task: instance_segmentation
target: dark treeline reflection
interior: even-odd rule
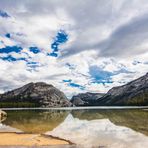
[[[7,111],[8,116],[7,119],[2,123],[12,127],[17,128],[25,132],[30,133],[44,133],[52,130],[62,123],[64,121],[68,114],[72,114],[74,118],[78,118],[80,120],[91,120],[108,119],[113,123],[116,125],[128,127],[143,134],[148,135],[148,111],[144,110],[127,110],[123,109],[125,110],[74,110],[70,111],[56,110],[43,111],[39,110],[33,110],[13,111]]]

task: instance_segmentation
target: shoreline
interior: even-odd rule
[[[0,109],[5,111],[9,110],[7,111],[12,110],[78,110],[85,109],[83,110],[90,109],[101,109],[99,110],[105,109],[103,110],[110,109],[148,109],[148,106],[85,106],[81,107],[58,107],[44,108],[41,107],[37,108],[0,108]]]

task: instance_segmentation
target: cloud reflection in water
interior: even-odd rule
[[[57,127],[53,130],[46,133],[46,134],[58,137],[63,138],[79,145],[81,145],[87,147],[106,146],[104,147],[115,148],[115,147],[122,148],[128,148],[126,147],[135,148],[147,148],[148,142],[148,137],[129,128],[122,126],[118,126],[114,124],[108,119],[90,120],[92,121],[82,120],[77,119],[79,118],[75,118],[70,114],[69,114],[63,123],[62,123]]]

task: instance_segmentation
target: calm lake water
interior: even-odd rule
[[[34,133],[45,134],[50,135],[68,140],[78,145],[81,145],[85,147],[91,147],[100,146],[109,148],[115,147],[122,148],[126,147],[135,148],[147,148],[148,144],[148,109],[113,109],[115,110],[109,109],[81,109],[79,110],[7,110],[8,117],[1,123],[1,127],[5,126],[13,128],[16,130],[25,132],[26,133]],[[0,128],[0,133],[1,131],[4,128]]]

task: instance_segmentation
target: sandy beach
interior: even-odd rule
[[[0,133],[0,147],[3,146],[41,146],[58,145],[69,145],[70,143],[70,142],[60,139],[42,135],[38,134],[29,134],[19,133],[21,134],[15,133]]]

